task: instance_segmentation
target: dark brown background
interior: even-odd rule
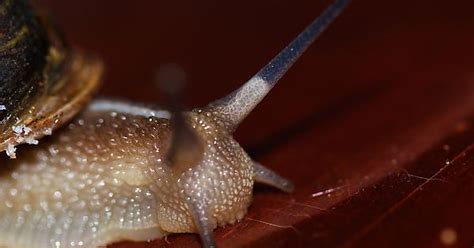
[[[218,245],[228,247],[283,247],[291,245],[322,247],[350,246],[369,247],[444,247],[443,234],[456,233],[455,247],[471,247],[474,243],[474,131],[471,127],[474,122],[474,2],[470,0],[446,1],[399,1],[355,0],[347,10],[301,59],[239,129],[235,136],[254,158],[293,180],[298,188],[293,194],[285,194],[266,187],[256,187],[254,202],[244,220],[236,225],[218,229],[215,233]],[[153,82],[156,72],[161,64],[177,63],[184,68],[188,77],[186,105],[200,106],[231,91],[251,76],[327,6],[328,0],[294,1],[287,0],[233,1],[204,0],[154,1],[80,0],[36,0],[53,14],[70,42],[76,47],[96,53],[104,59],[107,69],[102,94],[138,101],[160,102]],[[111,247],[200,246],[196,235],[182,234],[146,243],[120,243]]]

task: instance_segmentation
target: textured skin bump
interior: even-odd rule
[[[206,144],[204,158],[194,167],[174,177],[164,159],[170,143],[171,133],[169,119],[105,111],[89,111],[83,113],[72,123],[58,131],[38,146],[21,149],[17,160],[10,160],[4,156],[0,161],[0,247],[93,247],[125,239],[134,240],[146,240],[161,237],[169,232],[196,232],[186,199],[188,194],[193,201],[203,202],[213,226],[231,223],[242,218],[251,201],[254,173],[251,160],[226,131],[222,131],[202,112],[189,113],[189,121]]]

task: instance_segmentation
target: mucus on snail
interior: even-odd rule
[[[2,172],[0,176],[0,247],[95,247],[122,240],[148,240],[162,237],[169,233],[199,233],[204,247],[216,247],[211,233],[216,227],[236,222],[243,218],[251,201],[254,182],[265,183],[287,192],[294,190],[292,183],[251,159],[232,137],[232,132],[264,97],[298,58],[347,5],[350,0],[337,0],[274,58],[246,83],[234,92],[201,108],[183,111],[171,100],[176,94],[170,85],[162,87],[169,97],[171,110],[163,110],[121,101],[97,100],[89,101],[99,85],[102,66],[98,59],[70,50],[44,17],[38,15],[26,0],[0,0],[0,151],[6,151],[13,159],[1,158]],[[22,148],[15,155],[16,145],[24,143],[38,144]],[[38,141],[41,137],[54,131],[50,138]]]

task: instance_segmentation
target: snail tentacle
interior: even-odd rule
[[[281,190],[285,192],[291,192],[294,190],[294,186],[292,182],[285,178],[277,174],[277,173],[266,167],[257,162],[253,162],[253,166],[255,170],[255,181],[261,183],[266,184]]]
[[[349,4],[350,0],[337,0],[325,10],[325,11],[308,26],[288,45],[248,81],[242,86],[228,95],[211,103],[206,107],[206,111],[212,112],[216,116],[220,117],[228,130],[232,133],[245,118],[268,93],[315,40],[336,18],[345,8]]]
[[[193,221],[196,227],[196,230],[200,237],[203,247],[208,248],[216,248],[217,246],[212,234],[214,229],[216,225],[211,223],[211,219],[209,215],[208,208],[207,204],[205,203],[204,199],[195,199],[195,196],[191,195],[188,199],[188,206],[189,206]]]

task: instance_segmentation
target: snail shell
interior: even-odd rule
[[[7,150],[14,157],[14,146],[23,143],[37,143],[37,140],[74,116],[91,97],[98,87],[102,70],[102,64],[97,60],[77,52],[70,52],[58,34],[44,17],[38,16],[30,4],[25,0],[7,0],[0,3],[0,151]]]

